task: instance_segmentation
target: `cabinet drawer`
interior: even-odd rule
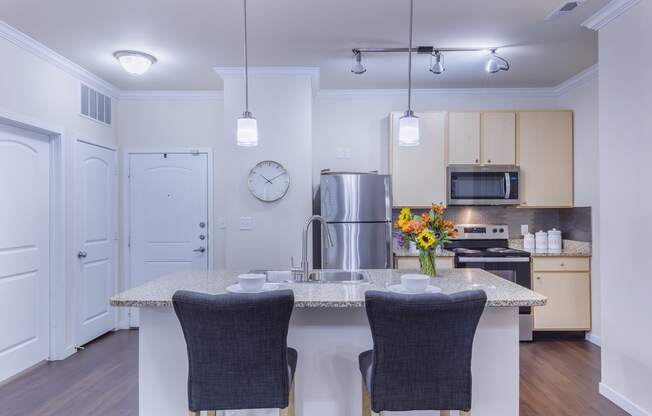
[[[418,257],[395,257],[395,268],[401,270],[417,270],[420,268],[419,259]],[[444,269],[450,269],[454,268],[454,262],[453,257],[437,257],[435,261],[437,269],[441,270]]]
[[[590,269],[590,258],[586,257],[533,257],[533,269],[535,272],[542,271],[553,271],[551,272],[559,271],[588,272]]]
[[[533,290],[547,297],[547,305],[533,307],[534,330],[591,330],[590,273],[581,272],[535,272],[533,276]]]

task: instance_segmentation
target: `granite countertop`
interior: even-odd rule
[[[532,252],[531,257],[592,257],[592,252],[591,243],[572,240],[563,240],[562,245],[562,253],[540,253]],[[509,247],[516,249],[523,249],[523,239],[509,239]]]
[[[171,300],[173,293],[178,290],[189,290],[214,294],[225,292],[226,287],[236,282],[237,276],[243,271],[219,270],[204,272],[180,272],[167,275],[111,297],[111,305],[125,307],[168,307],[172,305]],[[380,270],[364,270],[370,281],[363,283],[279,283],[278,287],[284,289],[293,289],[295,297],[295,307],[304,308],[339,308],[364,306],[364,293],[368,290],[386,290],[389,285],[400,283],[400,276],[407,272],[389,269]],[[487,307],[545,306],[546,300],[544,296],[480,269],[451,269],[439,271],[440,275],[432,279],[432,284],[441,288],[443,292],[448,294],[471,289],[484,289],[488,298]]]
[[[571,240],[563,240],[561,253],[538,253],[532,252],[531,257],[591,257],[592,255],[591,243]],[[393,251],[395,256],[402,257],[418,257],[418,253],[410,252],[409,250],[395,247]],[[523,250],[523,239],[510,239],[508,244],[510,248]],[[447,250],[443,250],[436,255],[439,257],[453,257],[455,254],[451,251]]]

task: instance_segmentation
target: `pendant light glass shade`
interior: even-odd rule
[[[253,117],[251,113],[245,112],[242,117],[237,119],[237,146],[252,147],[258,145],[258,129],[257,120]]]
[[[399,140],[399,146],[407,147],[418,146],[420,143],[419,120],[412,111],[406,111],[404,115],[399,120],[398,134]]]

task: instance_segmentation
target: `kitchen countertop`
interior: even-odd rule
[[[213,270],[206,272],[180,272],[166,275],[137,287],[113,296],[110,301],[112,306],[127,307],[172,307],[171,297],[176,290],[189,290],[213,294],[224,293],[226,288],[237,281],[237,275],[244,271],[220,270]],[[360,283],[280,283],[278,288],[293,289],[295,297],[295,308],[340,308],[364,306],[364,293],[368,290],[387,290],[388,285],[400,283],[400,276],[407,272],[389,269],[362,271],[368,275],[370,282]],[[546,297],[480,269],[451,269],[439,271],[439,276],[432,279],[432,284],[441,288],[443,292],[448,294],[471,289],[484,289],[488,298],[487,306],[494,307],[539,306],[545,305]]]
[[[571,240],[563,240],[561,253],[538,253],[532,252],[530,257],[592,257],[592,252],[591,243]],[[394,248],[394,255],[400,257],[418,257],[418,254],[405,249]],[[523,250],[523,239],[510,239],[508,245],[511,248]],[[439,257],[453,257],[455,254],[451,251],[447,250],[443,250],[436,255]]]

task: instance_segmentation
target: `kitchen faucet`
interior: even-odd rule
[[[328,247],[334,247],[334,242],[327,223],[323,217],[319,215],[314,215],[309,218],[304,227],[302,239],[302,246],[301,271],[296,271],[295,276],[295,280],[308,281],[309,273],[308,250],[307,244],[309,227],[314,221],[318,221],[321,223],[322,229],[325,234]],[[301,273],[301,278],[297,280],[297,274]]]

